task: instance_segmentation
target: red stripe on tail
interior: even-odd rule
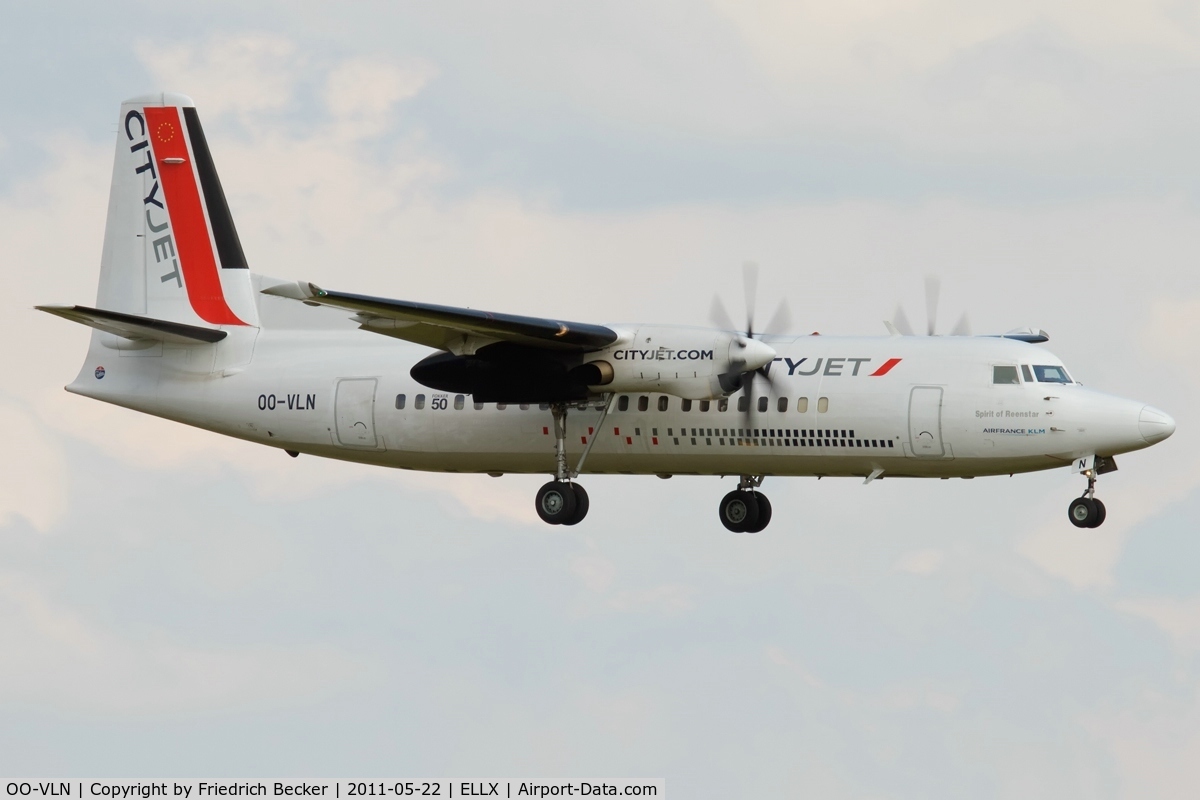
[[[245,325],[228,306],[224,297],[209,230],[187,144],[186,135],[176,107],[146,107],[144,111],[159,180],[166,199],[171,226],[189,300],[194,310],[201,319],[212,324]],[[183,159],[176,163],[166,163],[165,159]]]
[[[874,372],[869,375],[872,376],[881,376],[886,374],[899,363],[902,359],[898,358],[894,358],[888,360]]]

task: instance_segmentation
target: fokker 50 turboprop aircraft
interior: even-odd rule
[[[738,487],[719,500],[719,519],[732,532],[760,532],[771,519],[771,505],[758,488],[767,476],[825,476],[963,478],[1069,467],[1086,478],[1087,490],[1069,503],[1069,518],[1077,527],[1098,527],[1107,512],[1094,494],[1097,476],[1117,468],[1113,456],[1161,442],[1175,431],[1172,417],[1146,404],[1086,389],[1040,344],[1048,337],[1035,331],[988,337],[912,336],[898,318],[887,337],[757,336],[725,322],[714,329],[650,324],[602,325],[520,316],[345,293],[251,274],[194,105],[183,95],[155,93],[122,104],[96,306],[42,306],[41,310],[94,327],[85,364],[68,391],[285,451],[401,468],[449,472],[553,474],[536,495],[536,511],[547,523],[576,525],[588,511],[588,495],[574,479],[584,473],[741,476]],[[294,304],[301,325],[272,326],[272,314]]]

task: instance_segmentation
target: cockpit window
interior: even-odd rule
[[[993,366],[993,384],[1019,384],[1020,382],[1018,375],[1018,371],[1016,366]]]
[[[1036,365],[1033,368],[1037,378],[1038,382],[1057,383],[1068,384],[1073,382],[1066,372],[1064,368],[1060,366]]]

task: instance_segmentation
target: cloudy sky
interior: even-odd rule
[[[0,41],[0,238],[5,280],[0,327],[9,355],[0,382],[0,417],[8,437],[0,459],[0,773],[76,777],[406,777],[663,778],[676,797],[1192,797],[1200,777],[1200,492],[1194,395],[1200,388],[1200,5],[1193,2],[963,2],[561,3],[172,3],[6,3]],[[703,323],[714,292],[741,307],[741,261],[761,263],[763,304],[788,296],[798,332],[879,333],[899,301],[921,319],[924,275],[941,275],[943,329],[965,310],[980,333],[1034,324],[1051,332],[1051,348],[1085,384],[1166,408],[1180,428],[1169,442],[1125,457],[1099,487],[1110,514],[1102,530],[1073,529],[1064,510],[1083,482],[1063,472],[959,482],[767,480],[776,520],[758,537],[729,535],[715,519],[720,479],[589,478],[590,518],[571,530],[540,525],[531,506],[539,478],[406,475],[279,454],[64,394],[86,351],[87,330],[31,310],[34,303],[93,301],[119,102],[162,88],[196,99],[253,270],[352,291],[586,320]]]

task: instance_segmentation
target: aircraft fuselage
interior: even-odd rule
[[[1035,367],[1061,367],[1061,362],[1041,346],[985,337],[861,337],[805,336],[769,340],[779,357],[770,367],[771,383],[755,382],[756,397],[736,394],[726,400],[690,401],[655,391],[661,381],[690,366],[689,360],[647,360],[643,391],[616,394],[600,426],[604,395],[568,409],[566,442],[572,463],[594,438],[584,473],[809,476],[864,476],[881,469],[883,476],[970,477],[1064,467],[1083,454],[1114,455],[1142,448],[1168,435],[1142,418],[1155,412],[1142,403],[1100,393],[1077,384],[1036,381]],[[94,349],[71,391],[246,440],[318,456],[417,470],[504,473],[553,473],[555,441],[549,405],[474,403],[471,397],[430,390],[409,377],[410,367],[430,352],[426,348],[358,331],[239,330],[216,345],[157,345],[146,352]],[[1017,368],[1018,383],[995,383],[996,366]]]

